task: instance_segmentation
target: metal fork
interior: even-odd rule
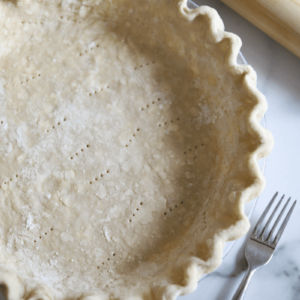
[[[289,203],[291,198],[289,198],[281,211],[268,235],[267,232],[268,227],[280,205],[283,200],[284,194],[281,198],[265,225],[260,234],[259,233],[262,227],[263,221],[269,211],[277,196],[279,192],[276,192],[257,223],[252,233],[247,242],[245,249],[245,256],[248,263],[248,269],[244,277],[232,299],[233,300],[242,300],[245,294],[247,288],[252,277],[256,270],[262,266],[266,265],[271,259],[274,251],[280,239],[292,213],[297,201],[295,200],[292,206],[287,214],[278,231],[274,239],[272,239],[273,234],[283,215],[283,214]]]

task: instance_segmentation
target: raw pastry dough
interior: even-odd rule
[[[264,180],[255,161],[268,154],[272,147],[272,136],[257,124],[267,108],[264,98],[255,88],[256,76],[251,66],[237,66],[235,60],[241,44],[239,38],[223,31],[222,21],[213,9],[205,7],[190,11],[183,0],[178,7],[176,0],[52,1],[23,0],[12,2],[1,0],[0,5],[0,205],[2,213],[0,223],[0,281],[9,299],[62,299],[67,298],[102,299],[170,299],[193,290],[201,274],[211,271],[220,264],[222,248],[226,240],[238,238],[248,230],[248,222],[243,212],[243,204],[259,194],[264,186]]]

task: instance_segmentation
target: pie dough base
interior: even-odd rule
[[[67,297],[85,299],[171,299],[194,290],[201,275],[214,269],[221,263],[222,251],[225,242],[239,237],[247,231],[249,223],[243,211],[244,204],[258,195],[264,187],[264,180],[256,161],[272,151],[272,135],[257,124],[267,108],[264,96],[256,90],[256,74],[250,66],[236,65],[236,57],[241,45],[239,37],[224,31],[222,21],[214,10],[206,6],[190,11],[183,0],[178,7],[176,1],[138,1],[134,0],[100,1],[53,1],[49,3],[28,0],[15,3],[1,2],[0,63],[0,207],[5,214],[0,221],[0,278],[9,299],[63,299]]]

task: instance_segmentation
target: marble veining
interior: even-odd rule
[[[259,198],[250,220],[253,227],[270,199],[278,189],[281,194],[286,193],[294,199],[300,200],[299,180],[300,160],[300,59],[291,53],[233,11],[217,0],[194,0],[197,4],[212,6],[218,11],[224,22],[226,30],[235,33],[240,36],[243,42],[242,52],[249,64],[253,66],[258,76],[258,87],[265,95],[268,101],[269,109],[266,115],[267,119],[267,128],[274,134],[275,146],[272,154],[268,157],[265,175],[267,180],[267,187]],[[300,202],[299,202],[270,263],[256,272],[246,293],[245,300],[261,299],[268,300],[296,300],[300,298]],[[195,292],[186,296],[179,297],[180,300],[218,300],[231,299],[247,268],[247,264],[244,256],[245,236],[235,243],[218,269],[201,279]]]
[[[269,107],[266,115],[267,127],[274,135],[275,145],[273,152],[267,159],[265,175],[267,182],[267,186],[258,200],[250,220],[253,227],[269,201],[276,191],[287,196],[300,200],[300,191],[299,187],[300,153],[300,59],[284,48],[218,0],[194,0],[195,4],[212,6],[217,10],[224,22],[226,31],[235,33],[240,36],[243,42],[242,52],[249,64],[253,66],[257,73],[258,79],[258,88],[263,92],[267,99]],[[245,295],[245,300],[300,300],[300,203],[299,201],[270,263],[256,272]],[[189,295],[179,297],[180,300],[230,300],[243,277],[247,268],[247,263],[244,256],[245,236],[235,243],[218,269],[201,279],[195,292]]]

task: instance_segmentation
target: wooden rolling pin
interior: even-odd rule
[[[300,58],[300,0],[220,0],[234,10],[279,43],[296,55]]]

